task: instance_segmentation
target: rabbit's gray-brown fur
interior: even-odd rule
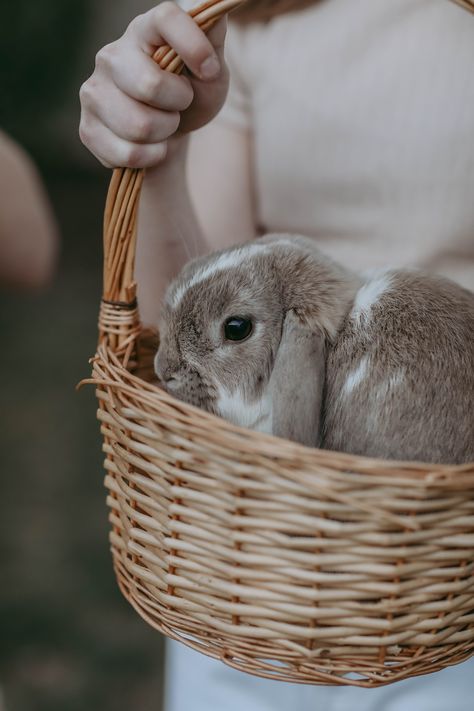
[[[451,462],[474,461],[474,295],[446,279],[410,271],[390,271],[376,277],[360,290],[333,347],[329,349],[326,367],[326,388],[323,445],[327,448],[376,457]],[[365,310],[360,304],[364,301],[363,292],[371,288],[377,291],[383,289],[375,303]]]
[[[161,343],[156,360],[156,372],[168,390],[180,398],[239,424],[315,446],[376,457],[453,463],[474,460],[474,295],[449,280],[415,271],[391,270],[363,279],[323,256],[311,240],[300,237],[273,235],[190,262],[167,290],[160,331]],[[225,318],[237,315],[251,317],[254,326],[252,335],[243,342],[226,342],[222,335]]]

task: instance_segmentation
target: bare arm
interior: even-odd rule
[[[31,288],[40,287],[46,284],[51,277],[56,260],[57,246],[57,229],[48,200],[36,170],[28,156],[12,141],[4,134],[0,133],[0,193],[1,197],[0,212],[0,281],[9,285]]]
[[[188,181],[191,197],[199,221],[211,249],[225,248],[237,243],[252,239],[256,236],[256,221],[253,201],[254,191],[250,136],[245,130],[215,121],[192,136],[188,164]]]
[[[180,144],[171,160],[148,172],[143,187],[140,206],[136,269],[141,317],[145,324],[156,324],[164,291],[169,282],[189,259],[215,249],[220,249],[253,238],[256,234],[252,200],[252,186],[248,136],[246,132],[216,122],[190,136],[190,145]]]

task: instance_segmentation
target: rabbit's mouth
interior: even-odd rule
[[[216,403],[215,388],[204,383],[197,372],[187,372],[185,374],[171,378],[166,381],[162,385],[166,392],[180,400],[196,407],[198,407],[214,414],[218,414],[216,410]]]

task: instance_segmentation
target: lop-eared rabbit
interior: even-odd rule
[[[161,341],[155,361],[155,370],[164,387],[175,396],[239,425],[318,447],[374,457],[452,463],[474,460],[474,295],[449,280],[414,270],[384,270],[367,277],[352,273],[320,253],[312,239],[288,235],[272,235],[189,262],[167,290],[160,327]]]

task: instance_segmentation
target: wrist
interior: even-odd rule
[[[146,184],[151,185],[158,184],[163,188],[163,180],[167,183],[185,180],[186,167],[189,139],[188,135],[175,136],[167,140],[167,152],[165,158],[157,165],[146,169],[145,178]]]

